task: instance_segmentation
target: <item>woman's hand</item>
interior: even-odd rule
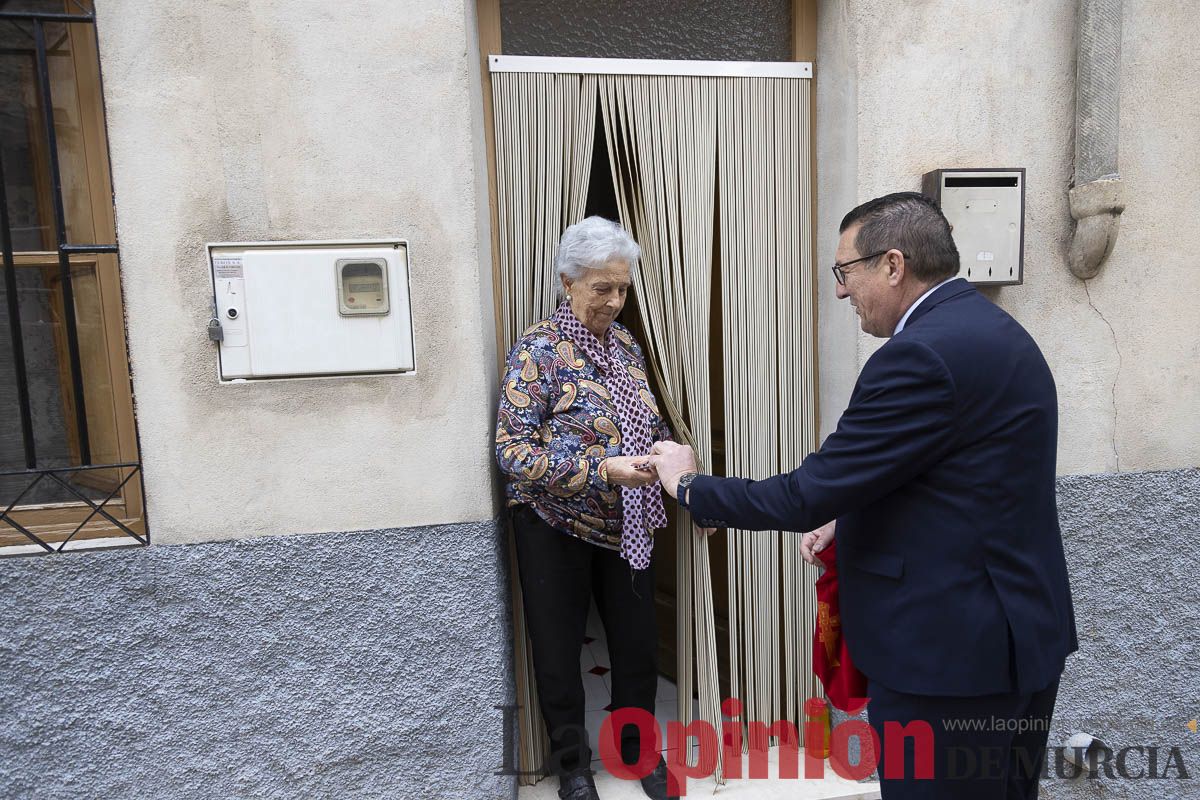
[[[606,458],[604,462],[608,483],[633,488],[649,485],[658,479],[657,472],[649,463],[648,456],[620,456]]]

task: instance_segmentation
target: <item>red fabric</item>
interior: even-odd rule
[[[813,642],[813,670],[824,686],[827,698],[832,705],[850,714],[858,713],[866,704],[867,679],[852,663],[840,626],[839,596],[835,544],[833,539],[817,557],[827,567],[816,583],[818,610]]]

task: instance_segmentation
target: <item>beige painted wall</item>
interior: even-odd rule
[[[823,2],[818,5],[818,38],[814,77],[816,88],[817,207],[816,256],[818,299],[819,439],[823,439],[835,429],[841,411],[846,407],[859,370],[857,317],[848,304],[836,298],[836,282],[830,268],[839,239],[838,226],[845,213],[861,200],[856,184],[859,154],[856,116],[858,112],[856,47],[853,40],[854,26],[846,3]]]
[[[1187,5],[1161,0],[1125,0],[1121,94],[1121,169],[1128,201],[1115,251],[1099,276],[1086,285],[1069,274],[1064,261],[1071,230],[1066,191],[1073,173],[1074,52],[1075,0],[982,4],[968,0],[904,3],[887,0],[828,0],[820,5],[818,62],[821,237],[820,264],[831,259],[838,220],[853,204],[891,191],[919,189],[923,172],[942,167],[1027,167],[1025,284],[986,291],[1030,331],[1044,351],[1058,383],[1060,413],[1059,471],[1064,474],[1175,468],[1200,464],[1200,287],[1194,265],[1200,242],[1200,88],[1191,69],[1200,19]],[[841,341],[856,323],[832,296],[833,283],[821,276],[823,431],[830,431],[847,399],[853,375],[881,342],[858,333],[857,358],[846,358]]]
[[[258,535],[397,527],[490,519],[496,512],[490,442],[496,381],[485,208],[486,186],[473,4],[386,0],[332,3],[321,0],[226,0],[219,2],[108,0],[96,4],[131,356],[151,525],[157,542],[170,543]],[[211,298],[204,244],[213,241],[367,238],[407,237],[410,247],[417,371],[416,375],[218,386],[215,351],[203,332]]]

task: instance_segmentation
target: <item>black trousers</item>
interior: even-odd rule
[[[868,686],[868,717],[882,742],[882,755],[879,767],[883,800],[1036,800],[1050,723],[1058,691],[1058,680],[1043,690],[1031,693],[1012,693],[975,697],[943,697],[910,695],[894,691],[871,679]],[[932,727],[932,779],[917,779],[917,745],[913,739],[892,742],[896,758],[888,759],[888,735],[916,720],[927,722]]]
[[[634,572],[618,552],[597,546],[549,527],[529,506],[518,506],[513,513],[516,547],[528,634],[531,641],[539,701],[551,742],[551,758],[546,768],[559,776],[590,765],[592,756],[584,723],[585,701],[580,662],[590,601],[594,595],[606,635],[611,662],[612,708],[641,708],[653,715],[657,684],[655,614],[653,568]],[[628,725],[622,733],[621,752],[625,763],[636,763],[641,748],[637,728]]]

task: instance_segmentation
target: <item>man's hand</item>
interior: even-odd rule
[[[658,479],[657,473],[651,464],[649,456],[618,456],[605,459],[605,468],[608,482],[613,485],[635,488],[648,485]]]
[[[702,527],[695,523],[693,523],[693,531],[696,536],[708,538],[716,532],[717,528]]]
[[[801,554],[804,560],[810,564],[821,565],[816,556],[826,548],[835,535],[836,519],[813,531],[803,534],[801,542]]]
[[[673,498],[677,498],[677,490],[679,478],[687,472],[698,472],[695,454],[692,447],[666,441],[661,441],[654,444],[651,450],[650,462],[657,472],[658,477],[665,491]]]

